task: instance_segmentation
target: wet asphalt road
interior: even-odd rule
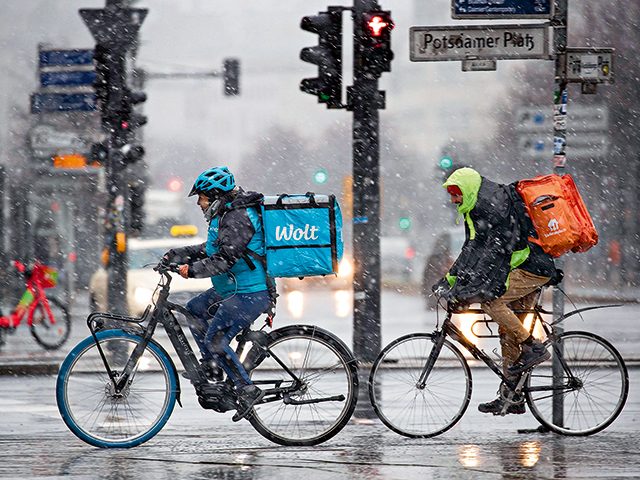
[[[141,446],[126,450],[98,449],[85,444],[68,431],[59,416],[53,395],[55,380],[53,376],[0,377],[0,400],[3,412],[0,431],[0,478],[88,478],[152,480],[187,478],[308,480],[317,479],[455,479],[640,478],[640,457],[637,446],[640,429],[640,394],[636,386],[640,378],[640,369],[634,368],[630,370],[631,387],[627,405],[619,418],[605,431],[589,437],[564,437],[553,434],[517,433],[518,428],[536,428],[537,423],[530,414],[500,418],[480,414],[475,409],[476,403],[492,398],[496,389],[495,380],[484,370],[474,369],[474,392],[470,408],[461,422],[448,432],[436,438],[419,440],[404,438],[388,430],[379,422],[353,421],[335,438],[317,447],[307,448],[280,447],[257,435],[248,422],[232,423],[229,415],[201,410],[187,385],[183,396],[184,408],[177,407],[167,425],[157,436]]]

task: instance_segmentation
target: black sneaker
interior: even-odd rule
[[[508,373],[511,375],[518,375],[534,366],[547,360],[552,356],[541,342],[535,340],[529,345],[522,343],[521,346],[522,351],[516,362],[508,368]]]
[[[232,421],[236,422],[246,417],[251,411],[254,406],[261,401],[265,394],[260,388],[253,384],[249,384],[240,388],[238,392],[238,398],[237,403],[238,405],[236,414],[232,417]]]
[[[506,401],[499,397],[494,400],[490,402],[482,403],[478,405],[478,410],[482,413],[490,413],[494,415],[501,415]],[[526,413],[524,401],[521,402],[510,404],[506,410],[505,414],[522,414]]]

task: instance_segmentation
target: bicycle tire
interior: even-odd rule
[[[73,348],[61,365],[56,383],[56,397],[58,408],[64,422],[77,437],[89,444],[104,448],[127,448],[139,445],[149,440],[159,432],[168,420],[175,406],[178,388],[178,382],[175,367],[165,350],[155,342],[149,342],[139,361],[129,385],[120,396],[114,395],[112,384],[100,355],[93,337],[88,337]],[[97,333],[97,338],[109,360],[110,369],[116,373],[121,372],[135,346],[142,341],[142,337],[120,330],[108,330]]]
[[[296,401],[306,401],[343,395],[345,399],[299,405],[287,404],[280,400],[257,405],[247,418],[256,431],[274,443],[287,446],[311,446],[325,442],[340,432],[348,422],[355,410],[358,394],[358,377],[355,357],[344,343],[328,331],[309,325],[292,325],[275,330],[268,335],[267,347],[303,381],[303,387],[290,396]],[[291,378],[271,355],[261,362],[260,367],[251,372],[252,379],[262,386],[268,386],[280,380],[291,383]]]
[[[52,324],[42,304],[38,304],[33,312],[32,321],[30,328],[31,333],[36,342],[47,350],[54,350],[59,348],[66,342],[69,337],[71,328],[71,317],[66,307],[58,299],[52,298],[47,298],[55,323]]]
[[[369,397],[375,412],[380,420],[391,430],[401,435],[412,438],[427,438],[439,435],[450,429],[462,418],[470,402],[472,391],[472,381],[471,372],[467,362],[458,348],[446,340],[423,389],[418,387],[417,382],[435,344],[434,334],[412,333],[398,338],[385,347],[378,356],[372,367],[369,379]]]
[[[559,339],[563,347],[563,358],[571,370],[572,375],[577,378],[579,383],[563,392],[563,417],[561,425],[556,424],[553,415],[552,393],[548,391],[527,391],[533,387],[552,386],[551,359],[535,367],[526,382],[525,395],[532,414],[542,425],[559,434],[575,436],[585,436],[599,432],[611,424],[621,412],[626,402],[629,386],[628,372],[622,356],[607,340],[592,333],[579,331],[570,331],[560,334]],[[552,357],[556,354],[556,349],[551,349]],[[550,341],[546,341],[547,349],[551,345]]]

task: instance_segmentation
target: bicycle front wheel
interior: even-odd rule
[[[458,422],[467,409],[472,394],[472,381],[469,366],[460,351],[446,339],[423,388],[419,383],[419,379],[435,345],[433,335],[424,333],[415,333],[398,338],[382,350],[372,367],[369,380],[369,396],[374,409],[381,421],[389,428],[399,434],[413,438],[428,438],[444,433]]]
[[[298,325],[281,328],[270,333],[268,341],[269,354],[251,374],[253,382],[267,391],[265,402],[256,406],[248,418],[253,427],[266,438],[280,445],[295,446],[317,445],[333,437],[347,424],[356,406],[358,387],[356,360],[345,344],[331,333],[314,326]],[[286,366],[300,381],[298,385],[279,362]],[[290,389],[283,394],[269,394],[269,390]]]
[[[561,334],[556,343],[560,349],[547,346],[552,353],[552,359],[535,367],[531,373],[526,386],[526,397],[532,413],[539,422],[551,430],[560,434],[581,436],[593,434],[602,430],[612,423],[622,410],[627,399],[629,384],[627,369],[619,352],[606,340],[592,333],[573,331]],[[553,390],[552,360],[556,356],[562,365],[562,372],[557,382],[557,389]],[[557,397],[555,417],[553,402],[555,395]]]
[[[71,326],[71,318],[69,313],[65,306],[58,300],[54,298],[47,298],[51,311],[52,319],[47,313],[44,307],[41,303],[37,305],[34,311],[30,328],[32,336],[41,346],[48,350],[58,349],[69,337]]]
[[[159,345],[149,342],[138,361],[127,385],[121,392],[115,392],[114,385],[108,374],[93,337],[88,337],[72,350],[61,365],[57,380],[56,391],[57,406],[64,421],[74,434],[87,443],[99,447],[131,447],[141,444],[156,435],[168,420],[175,405],[177,390],[177,380],[174,367],[166,352]],[[142,341],[141,337],[119,330],[108,330],[96,333],[110,369],[117,378],[123,370],[135,347]]]

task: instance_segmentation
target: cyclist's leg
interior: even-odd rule
[[[235,352],[229,345],[231,341],[240,331],[249,326],[266,310],[269,305],[270,299],[267,290],[261,292],[242,294],[237,294],[223,301],[218,308],[210,324],[203,342],[208,346],[217,362],[225,371],[228,377],[236,387],[240,387],[252,384],[251,380]]]
[[[210,351],[205,341],[205,337],[208,329],[210,320],[216,313],[222,298],[216,293],[214,287],[194,297],[185,306],[194,318],[188,320],[188,325],[193,337],[201,352],[203,361],[213,360],[214,356]]]

